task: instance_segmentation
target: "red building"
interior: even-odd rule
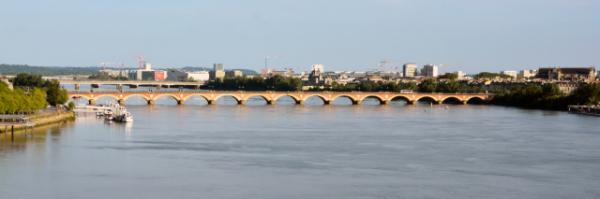
[[[166,80],[167,76],[167,71],[157,70],[155,71],[154,72],[154,80],[157,81],[162,81]]]

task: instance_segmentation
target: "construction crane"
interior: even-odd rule
[[[397,72],[399,68],[398,66],[393,64],[394,63],[388,60],[383,60],[379,62],[376,67],[376,71],[381,72]]]

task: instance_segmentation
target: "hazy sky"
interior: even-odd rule
[[[154,66],[208,66],[215,62],[223,62],[227,68],[249,68],[257,70],[264,67],[264,56],[271,56],[271,65],[306,70],[314,63],[324,63],[327,70],[372,70],[380,60],[389,60],[394,66],[407,62],[445,64],[443,71],[463,70],[467,72],[530,68],[550,65],[579,66],[600,65],[600,1],[596,0],[293,0],[221,0],[217,1],[183,0],[172,1],[154,0],[0,0],[0,63],[43,65],[91,66],[104,62],[124,62],[127,66],[135,65],[137,55],[144,55]]]

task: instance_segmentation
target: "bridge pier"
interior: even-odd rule
[[[273,105],[274,103],[274,101],[272,100],[266,100],[266,104],[269,105]]]
[[[238,105],[244,105],[246,103],[245,100],[239,100],[237,101]]]
[[[89,99],[88,102],[89,105],[95,105],[96,104],[94,99]]]
[[[352,100],[352,104],[355,105],[360,105],[361,103],[361,101],[357,100]]]
[[[177,100],[177,105],[183,105],[184,103],[184,101],[182,100]]]
[[[331,100],[324,100],[324,105],[331,105]]]
[[[147,103],[149,105],[154,105],[155,104],[154,100],[148,100]]]
[[[390,102],[387,100],[382,100],[381,102],[380,100],[380,105],[386,105]]]
[[[412,100],[414,101],[409,101],[411,100],[407,101],[407,105],[415,105],[416,103],[416,101]]]
[[[117,102],[119,105],[125,105],[125,100],[123,99],[118,99]]]
[[[304,104],[304,100],[297,100],[294,102],[298,105],[303,105]]]
[[[206,100],[208,105],[213,105],[214,104],[214,100]]]

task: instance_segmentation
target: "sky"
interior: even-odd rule
[[[445,72],[461,70],[469,72],[532,69],[544,66],[600,66],[600,1],[596,0],[329,0],[226,0],[213,1],[193,0],[26,0],[0,0],[0,63],[52,66],[96,66],[102,63],[123,63],[127,66],[135,66],[137,57],[141,55],[155,66],[166,67],[195,66],[210,66],[214,63],[223,63],[226,68],[247,68],[257,70],[264,68],[265,57],[269,57],[269,66],[279,68],[293,68],[298,71],[308,70],[312,64],[324,64],[327,70],[374,70],[381,61],[386,61],[388,70],[408,62],[420,64],[440,64]]]

